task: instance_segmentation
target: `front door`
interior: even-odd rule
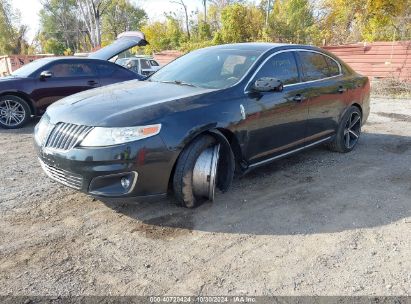
[[[47,78],[43,78],[37,77],[37,83],[32,93],[33,99],[35,99],[37,103],[37,107],[40,109],[40,113],[45,111],[48,105],[64,97],[69,96],[82,91],[97,87],[99,86],[99,78],[92,65],[85,62],[84,63],[76,61],[64,61],[50,64],[50,65],[44,68],[51,73],[51,77]]]
[[[247,117],[248,140],[245,150],[247,158],[250,164],[255,164],[303,146],[306,134],[306,126],[308,114],[308,109],[307,105],[304,101],[306,97],[303,89],[304,85],[300,83],[300,78],[295,56],[293,51],[287,51],[276,54],[266,61],[256,74],[251,81],[251,85],[258,79],[265,77],[273,77],[281,80],[285,86],[282,92],[268,92],[256,93],[251,90],[247,95],[246,109]]]

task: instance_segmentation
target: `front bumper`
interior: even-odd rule
[[[98,198],[109,198],[115,201],[127,201],[149,197],[164,196],[167,192],[170,177],[177,154],[167,149],[159,135],[146,139],[125,144],[107,147],[75,147],[67,151],[42,147],[35,143],[40,163],[43,169],[48,176],[60,183]],[[122,179],[128,179],[127,183],[122,183]]]

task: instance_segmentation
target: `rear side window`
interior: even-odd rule
[[[112,75],[115,71],[115,67],[111,66],[113,65],[103,64],[98,64],[97,67],[99,75],[103,77],[108,77]]]
[[[54,75],[52,76],[56,78],[73,77],[83,77],[94,76],[94,73],[95,74],[91,65],[86,63],[58,63],[51,66],[50,66],[48,70]]]
[[[258,72],[255,79],[266,77],[271,77],[279,79],[285,84],[291,84],[299,82],[299,76],[296,62],[294,56],[292,52],[284,52],[276,55],[269,59],[262,67]]]
[[[300,56],[303,73],[303,81],[309,81],[316,80],[328,77],[330,77],[330,71],[328,65],[326,61],[326,57],[318,53],[311,52],[307,52],[299,52],[299,56]]]
[[[336,76],[340,74],[340,69],[338,65],[335,60],[334,60],[329,57],[326,57],[325,55],[325,59],[328,65],[329,71],[329,76]]]

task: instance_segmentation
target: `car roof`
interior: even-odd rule
[[[60,60],[89,60],[106,62],[105,60],[97,59],[90,58],[81,56],[56,56],[58,57],[53,57],[41,58],[44,60],[50,62]]]
[[[323,50],[314,46],[308,45],[295,44],[283,43],[277,43],[255,42],[248,42],[246,43],[240,43],[226,44],[214,46],[209,47],[211,48],[224,49],[247,50],[252,50],[264,52],[277,49],[278,48],[285,48],[302,49],[319,50],[323,51]]]

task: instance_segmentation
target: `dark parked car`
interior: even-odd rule
[[[115,200],[132,200],[166,194],[172,189],[177,200],[182,206],[193,207],[206,198],[213,201],[215,186],[225,192],[231,184],[234,172],[244,173],[253,168],[325,142],[334,151],[349,152],[356,146],[362,126],[369,114],[369,80],[355,72],[335,56],[317,47],[294,45],[247,43],[211,47],[189,53],[166,66],[145,81],[131,81],[85,92],[64,99],[52,105],[36,127],[35,139],[41,164],[47,175],[61,183],[99,198]]]
[[[50,104],[62,98],[85,90],[119,82],[136,79],[143,79],[143,77],[107,60],[127,49],[136,45],[143,45],[147,44],[142,33],[123,33],[116,42],[92,54],[88,58],[74,57],[55,57],[40,59],[32,62],[15,71],[11,76],[0,78],[0,127],[7,128],[20,128],[33,116],[42,115]]]

